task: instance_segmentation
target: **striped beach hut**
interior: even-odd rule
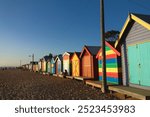
[[[84,46],[80,55],[81,63],[81,72],[82,70],[81,76],[96,79],[94,80],[98,79],[98,59],[97,61],[96,56],[100,48],[100,46]]]
[[[55,60],[56,73],[57,75],[62,74],[63,70],[63,60],[62,62],[63,58],[62,60],[62,55],[58,55]]]
[[[65,52],[63,55],[63,71],[64,73],[66,69],[67,71],[67,72],[69,76],[72,75],[72,65],[71,60],[73,53],[74,52]]]
[[[150,15],[137,14],[133,13],[131,15],[130,13],[121,31],[118,39],[115,44],[116,49],[121,47],[122,63],[122,68],[123,84],[135,87],[146,89],[150,89],[150,74],[149,70],[150,62]]]
[[[120,52],[119,52],[112,46],[115,43],[113,43],[111,41],[110,43],[107,42],[105,40],[105,44],[106,60],[106,78],[108,83],[119,84],[123,83],[122,82],[121,71],[121,56]],[[102,79],[102,48],[101,48],[98,53],[96,57],[98,60],[98,65],[99,77],[99,81],[103,80]],[[113,44],[111,46],[111,44],[109,44],[111,43]]]
[[[81,66],[80,63],[81,65],[80,58],[80,54],[82,53],[78,52],[74,52],[74,53],[71,60],[72,60],[72,76],[80,76],[81,70]]]

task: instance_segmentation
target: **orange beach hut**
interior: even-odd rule
[[[81,67],[80,62],[81,64],[80,59],[80,54],[82,53],[78,52],[74,52],[74,53],[71,60],[72,60],[72,76],[80,76],[81,68],[80,70]]]
[[[100,46],[84,46],[82,51],[80,55],[81,63],[81,72],[82,70],[81,75],[83,77],[92,78],[96,80],[98,77],[98,63],[97,65],[98,59],[97,61],[96,56],[100,48]]]

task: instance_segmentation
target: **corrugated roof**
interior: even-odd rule
[[[135,22],[139,23],[141,25],[149,30],[150,30],[150,15],[139,14],[135,13],[130,13],[132,14],[128,14],[130,15],[128,16],[124,25],[122,28],[121,33],[120,31],[119,37],[116,41],[115,44],[115,48],[118,48],[116,47],[120,44],[119,43],[126,31],[129,31],[128,27]]]
[[[146,22],[150,24],[150,15],[146,15],[142,14],[132,13],[132,14]]]

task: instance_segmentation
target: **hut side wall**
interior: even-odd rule
[[[98,72],[98,66],[97,62],[98,64],[98,59],[96,59],[96,56],[93,56],[93,67],[92,65],[93,71],[93,75],[95,80],[98,80],[98,75],[99,77]]]
[[[41,71],[41,61],[39,61],[38,64],[38,70]]]
[[[126,47],[126,43],[124,42],[121,47],[121,58],[122,72],[122,76],[123,84],[124,86],[128,86],[129,85],[129,81],[128,70],[128,65],[127,56]]]

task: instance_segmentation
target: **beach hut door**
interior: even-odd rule
[[[150,86],[150,74],[148,66],[149,68],[150,64],[150,61],[149,63],[150,57],[150,53],[149,55],[150,49],[150,41],[149,43],[137,44],[133,46],[128,46],[128,59],[129,75],[129,81],[130,83],[139,85],[144,86]]]

